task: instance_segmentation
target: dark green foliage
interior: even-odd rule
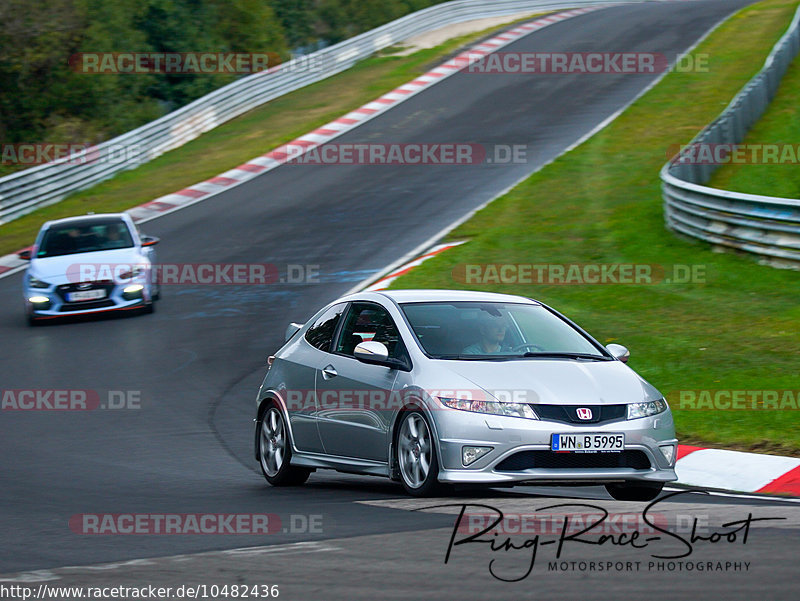
[[[236,79],[235,74],[85,74],[70,65],[70,58],[81,52],[220,52],[271,53],[285,59],[293,51],[331,44],[437,2],[433,0],[0,0],[0,144],[39,142],[80,144],[99,142],[137,127]],[[0,165],[0,176],[22,166]]]

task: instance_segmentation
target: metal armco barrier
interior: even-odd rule
[[[137,167],[264,103],[340,72],[378,51],[421,33],[459,22],[482,18],[509,15],[519,12],[556,10],[606,4],[609,0],[583,0],[561,1],[535,0],[456,0],[416,12],[332,46],[288,62],[270,70],[244,77],[154,121],[90,149],[86,161],[61,159],[0,178],[0,225],[43,206],[58,202],[71,193],[87,188],[120,172]],[[614,0],[615,4],[644,2],[649,0]]]
[[[774,96],[790,64],[800,51],[800,7],[790,26],[774,47],[761,71],[749,81],[718,118],[697,135],[686,148],[662,168],[661,175],[666,225],[680,233],[709,242],[715,246],[737,249],[759,255],[763,263],[778,267],[800,269],[800,199],[778,198],[720,190],[705,186],[720,164],[704,164],[688,155],[703,144],[708,146],[740,144],[751,127],[762,115]]]

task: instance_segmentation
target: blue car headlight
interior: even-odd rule
[[[43,289],[50,288],[51,284],[35,277],[29,274],[28,279],[28,283],[29,287],[37,289]]]
[[[448,397],[438,397],[441,402],[446,406],[455,409],[466,411],[495,415],[526,418],[527,419],[539,419],[529,404],[492,401],[450,398]]]
[[[118,275],[121,280],[128,280],[133,279],[143,274],[145,270],[143,266],[137,265],[132,268],[127,270]]]
[[[636,403],[628,404],[627,409],[627,420],[646,417],[662,413],[668,409],[667,403],[663,398],[658,400],[641,403]]]

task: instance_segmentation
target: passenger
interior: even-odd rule
[[[118,226],[112,225],[107,227],[106,233],[107,239],[106,238],[105,248],[109,249],[122,248],[126,246],[125,242],[122,238],[121,233]]]

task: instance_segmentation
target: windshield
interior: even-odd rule
[[[81,253],[133,247],[132,237],[125,222],[119,219],[112,220],[93,221],[85,223],[57,225],[49,228],[46,232],[36,256],[41,258]]]
[[[569,324],[542,306],[515,303],[437,302],[420,303],[406,303],[401,306],[415,334],[426,353],[434,358],[472,360],[526,358],[580,358],[596,360],[611,359],[586,337]]]

